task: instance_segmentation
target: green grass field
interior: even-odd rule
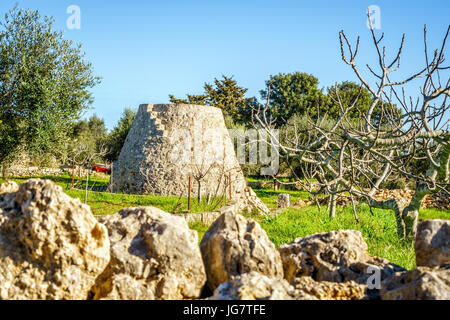
[[[302,208],[288,208],[276,217],[268,218],[252,217],[260,223],[276,246],[289,242],[297,238],[321,232],[342,229],[353,229],[361,232],[368,245],[369,253],[375,256],[382,257],[405,268],[410,269],[415,268],[415,257],[413,245],[398,239],[396,231],[396,224],[394,215],[392,211],[379,209],[373,209],[374,216],[371,214],[368,206],[360,203],[357,207],[357,212],[360,222],[355,221],[351,206],[339,207],[335,219],[330,220],[324,206],[320,212],[316,206],[310,206]],[[94,214],[101,215],[113,214],[123,208],[141,206],[154,206],[171,213],[178,203],[183,203],[182,211],[187,209],[187,198],[148,195],[144,196],[93,192],[89,192],[88,202]],[[253,189],[261,199],[272,209],[276,208],[278,193],[290,193],[292,204],[301,199],[307,199],[308,195],[307,191],[299,191],[275,190],[269,188]],[[53,181],[62,187],[65,192],[70,196],[84,201],[84,190],[70,189],[71,183],[71,177],[67,174],[62,176],[50,176],[42,177]],[[450,219],[450,211],[434,209],[421,209],[419,220],[434,219]],[[213,207],[204,203],[199,205],[195,199],[192,203],[191,212],[212,211]],[[198,232],[200,240],[209,227],[200,222],[190,223],[190,227]],[[91,181],[97,185],[108,185],[108,178],[92,177]],[[19,179],[10,179],[20,183],[28,179],[23,178]],[[0,183],[4,182],[0,178]]]
[[[328,232],[332,230],[347,229],[359,230],[368,244],[369,253],[375,256],[382,257],[407,269],[415,269],[415,256],[413,244],[408,242],[402,241],[398,238],[394,213],[390,210],[372,209],[373,217],[367,204],[359,204],[356,208],[360,222],[357,223],[351,206],[338,207],[336,219],[330,220],[325,206],[319,211],[315,205],[302,208],[290,208],[285,210],[277,216],[272,218],[265,218],[251,217],[259,222],[271,240],[277,247],[282,244],[290,242],[297,238],[321,232]],[[298,191],[274,190],[270,188],[254,189],[258,196],[271,208],[276,208],[278,193],[291,193],[291,204],[300,199],[307,199],[309,194],[305,191]],[[434,219],[450,219],[450,211],[434,209],[421,209],[419,220]],[[199,222],[191,223],[190,227],[198,231],[200,239],[209,227]]]
[[[357,212],[360,222],[356,223],[351,205],[340,209],[335,219],[329,219],[328,214],[323,208],[320,213],[317,207],[311,206],[300,209],[287,209],[283,213],[274,218],[267,218],[260,221],[261,225],[267,232],[269,237],[277,246],[291,241],[298,237],[302,237],[316,233],[342,229],[347,229],[360,230],[368,245],[370,254],[388,259],[392,262],[409,269],[415,268],[415,257],[413,245],[404,241],[398,239],[395,218],[392,211],[379,209],[373,209],[373,217],[370,212],[369,207],[365,204],[357,205]],[[436,218],[450,219],[450,212],[437,210],[423,209],[420,214],[421,220]]]
[[[187,197],[147,195],[140,195],[120,194],[105,192],[100,192],[88,191],[88,199],[87,203],[91,208],[92,212],[96,215],[106,215],[113,214],[124,208],[142,206],[153,206],[168,212],[172,212],[180,202],[183,205],[176,211],[180,212],[188,209],[188,201]],[[64,176],[41,176],[35,178],[47,179],[51,180],[63,188],[64,192],[70,196],[79,199],[84,203],[85,195],[84,187],[86,182],[81,180],[79,186],[75,189],[71,189],[72,178],[67,172]],[[214,203],[207,204],[205,199],[200,205],[195,198],[191,198],[191,212],[197,212],[212,211],[223,205],[223,201],[217,205],[218,200]],[[107,186],[109,182],[109,177],[99,177],[91,176],[89,186],[95,185],[98,186]],[[19,184],[31,178],[12,178],[11,179]],[[0,177],[0,183],[5,182]]]

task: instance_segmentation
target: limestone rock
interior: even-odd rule
[[[410,271],[400,272],[382,282],[381,285],[380,295],[382,299],[387,300],[450,300],[450,267],[438,268],[418,267],[418,268]]]
[[[361,284],[366,284],[368,278],[373,275],[373,271],[368,270],[369,267],[375,267],[380,269],[380,275],[382,280],[398,271],[406,270],[384,259],[370,256],[367,251],[367,245],[359,231],[351,230],[339,230],[326,233],[316,234],[302,238],[298,238],[290,243],[282,245],[278,249],[282,258],[285,277],[289,282],[297,277],[306,276],[310,276],[317,281],[329,281],[334,282],[355,281]]]
[[[77,199],[73,199],[63,193],[62,188],[55,185],[49,180],[31,179],[21,185],[15,193],[0,193],[0,299],[86,299],[90,288],[94,283],[97,276],[104,270],[110,259],[109,250],[109,241],[106,228],[97,221],[92,214],[89,207],[84,205]],[[10,185],[9,189],[2,185],[1,189],[15,190],[15,185]]]
[[[8,181],[1,184],[0,185],[0,194],[5,193],[11,193],[16,192],[19,188],[16,182],[12,181]]]
[[[92,292],[94,299],[120,299],[141,300],[164,299],[185,299],[198,298],[205,283],[206,279],[203,263],[198,244],[198,236],[196,231],[190,230],[184,218],[175,216],[153,207],[126,208],[113,215],[101,219],[108,229],[111,243],[111,261],[105,270],[98,278]]]
[[[276,276],[283,277],[283,270],[280,256],[272,242],[268,238],[266,233],[257,222],[252,219],[247,220],[243,216],[229,212],[225,212],[213,223],[202,239],[200,246],[208,279],[208,285],[212,291],[222,283],[230,281],[234,275],[235,276],[252,271],[255,271],[268,276]]]
[[[330,282],[326,281],[318,282],[308,276],[295,278],[290,284],[296,289],[296,296],[303,296],[307,295],[312,296],[319,300],[358,300],[365,299],[367,286],[365,285],[359,284],[353,281],[349,281],[342,283]]]
[[[293,206],[299,208],[301,208],[314,204],[314,202],[309,200],[306,200],[300,199],[296,201]]]
[[[191,213],[184,213],[180,216],[184,217],[188,223],[196,222],[198,221],[206,225],[210,225],[211,224],[221,215],[221,211],[217,211],[213,212],[209,212]]]
[[[262,200],[258,198],[256,194],[251,187],[245,187],[244,191],[240,197],[236,202],[238,207],[233,212],[238,213],[244,211],[250,212],[255,211],[261,215],[269,215],[270,211],[266,205]]]
[[[278,201],[277,203],[279,208],[285,208],[290,206],[290,194],[284,193],[278,195]]]
[[[450,193],[443,190],[438,192],[425,195],[425,196],[421,204],[421,208],[434,208],[450,210]],[[415,191],[407,189],[399,189],[391,190],[385,189],[381,189],[374,192],[373,198],[380,200],[386,200],[394,198],[398,201],[405,203],[409,203],[413,196]]]
[[[426,266],[430,267],[439,266],[450,265],[450,220],[441,220],[437,219],[435,220],[427,220],[418,224],[415,243],[416,263],[417,266]]]
[[[300,277],[295,279],[289,284],[286,280],[276,277],[268,277],[256,272],[251,272],[233,278],[231,281],[222,284],[214,291],[214,295],[208,299],[215,300],[253,300],[257,299],[270,300],[359,300],[368,298],[365,293],[367,288],[365,285],[358,284],[353,281],[343,283],[327,282],[318,282],[309,277]]]
[[[208,299],[212,300],[292,300],[297,298],[294,288],[284,279],[277,277],[268,277],[255,271],[234,277],[231,281],[224,283],[217,287],[213,296]],[[310,298],[315,299],[311,296],[305,295],[302,298],[306,299]]]

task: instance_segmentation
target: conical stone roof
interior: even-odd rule
[[[231,183],[232,197],[242,194],[246,184],[242,171],[236,157],[231,139],[225,125],[222,111],[215,107],[186,104],[144,104],[139,107],[137,115],[132,125],[118,159],[113,168],[112,187],[113,191],[130,193],[186,196],[188,192],[189,175],[191,178],[191,195],[197,195],[199,180],[202,195],[222,196],[226,193],[229,198],[229,180],[231,176]]]

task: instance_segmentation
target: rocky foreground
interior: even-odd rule
[[[190,230],[184,217],[173,215],[152,207],[129,208],[97,221],[88,206],[66,195],[60,187],[47,180],[32,179],[20,185],[10,182],[0,185],[0,299],[243,299],[325,299],[340,300],[381,299],[450,299],[450,222],[446,220],[429,220],[419,224],[415,244],[417,269],[408,271],[384,259],[368,255],[366,243],[358,230],[341,230],[307,236],[276,248],[256,221],[231,212],[225,212],[211,226],[204,236],[199,247],[197,232]]]

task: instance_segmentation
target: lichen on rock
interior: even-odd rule
[[[419,267],[413,270],[397,273],[391,277],[382,282],[380,293],[381,299],[386,300],[450,300],[450,267],[442,268],[437,268]]]
[[[418,266],[437,267],[450,265],[450,220],[433,219],[435,220],[427,220],[418,224],[415,242],[416,265]]]
[[[282,258],[285,278],[289,281],[302,276],[310,276],[317,281],[326,281],[337,282],[354,281],[361,284],[366,284],[368,278],[372,276],[369,267],[380,269],[380,276],[382,280],[392,275],[398,271],[404,271],[404,269],[382,258],[376,257],[369,255],[367,245],[359,231],[353,230],[339,230],[326,233],[320,233],[305,237],[296,239],[292,242],[287,244],[281,245],[278,249]]]

